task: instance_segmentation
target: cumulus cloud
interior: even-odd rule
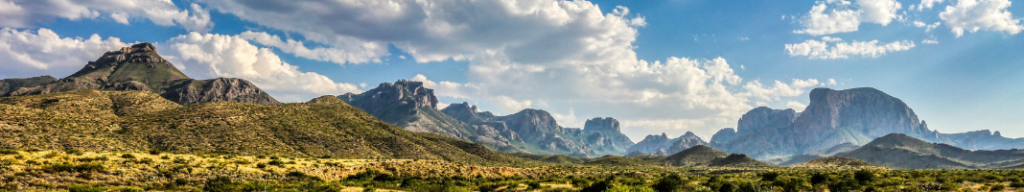
[[[794,110],[798,112],[800,112],[804,111],[805,108],[806,110],[807,105],[796,101],[788,101],[786,105],[786,107]]]
[[[367,42],[354,39],[346,42],[350,42],[353,44],[348,44],[340,48],[331,47],[329,48],[319,47],[311,49],[306,47],[303,42],[290,39],[284,40],[275,35],[271,35],[264,32],[258,32],[247,31],[238,35],[245,39],[254,41],[260,44],[276,48],[286,53],[290,53],[299,57],[315,60],[331,62],[339,64],[344,64],[348,63],[353,64],[372,62],[380,63],[381,61],[379,57],[388,55],[387,45],[382,43]]]
[[[926,32],[930,32],[934,29],[941,25],[941,22],[936,22],[932,24],[927,24],[923,22],[919,21],[912,21],[913,25],[920,28],[926,28]]]
[[[856,56],[876,58],[889,52],[910,50],[909,49],[915,47],[914,43],[910,41],[897,41],[886,44],[879,44],[878,40],[866,41],[867,42],[857,41],[853,41],[849,43],[845,42],[838,38],[833,38],[826,36],[821,41],[813,40],[806,40],[805,42],[794,44],[786,44],[785,49],[790,56],[805,56],[810,59],[844,59]]]
[[[183,66],[185,73],[196,79],[223,77],[243,78],[250,81],[273,95],[280,100],[292,102],[304,101],[314,97],[325,95],[337,95],[349,92],[361,92],[355,85],[335,82],[325,76],[312,72],[300,72],[298,68],[283,61],[268,48],[261,48],[251,44],[243,37],[214,34],[202,34],[193,32],[188,34],[175,37],[164,43],[158,44],[158,48],[169,61]]]
[[[42,28],[34,31],[30,30],[18,30],[4,27],[0,32],[0,61],[4,62],[0,66],[0,78],[22,78],[49,75],[59,78],[70,75],[80,69],[89,61],[99,58],[104,52],[118,49],[127,45],[118,38],[110,37],[104,39],[98,35],[93,35],[88,38],[81,38],[61,37],[50,29]]]
[[[0,0],[0,26],[5,27],[21,28],[34,27],[36,23],[48,21],[58,18],[72,20],[106,18],[122,24],[129,24],[130,18],[145,18],[158,25],[165,26],[180,26],[190,31],[203,32],[209,31],[215,25],[210,19],[210,13],[197,4],[192,3],[189,10],[179,10],[170,0],[137,0],[133,1],[111,0]]]
[[[1007,10],[1012,3],[1008,0],[959,0],[955,5],[947,6],[945,10],[938,15],[952,31],[958,37],[962,36],[965,30],[973,33],[980,30],[997,31],[1004,32],[1013,35],[1021,32],[1024,28],[1020,23],[1022,19],[1013,18],[1012,13]]]
[[[938,3],[941,3],[945,0],[921,0],[921,3],[917,6],[917,10],[920,11],[927,9],[931,9],[934,5]]]
[[[630,13],[627,7],[617,7],[604,14],[596,4],[586,1],[534,0],[511,1],[487,0],[466,1],[462,0],[362,0],[340,1],[315,0],[298,3],[269,1],[219,0],[199,0],[212,9],[267,27],[303,36],[304,41],[325,45],[351,53],[358,53],[360,43],[355,42],[391,44],[407,53],[417,62],[452,60],[469,62],[465,83],[431,81],[424,76],[412,77],[435,89],[437,95],[491,104],[499,113],[513,113],[527,107],[542,107],[547,110],[563,112],[573,108],[572,115],[579,117],[614,117],[621,120],[656,122],[682,122],[715,120],[715,123],[693,123],[686,126],[661,126],[656,129],[702,129],[707,133],[728,126],[735,126],[735,119],[751,108],[750,104],[764,98],[742,88],[745,82],[724,58],[685,58],[671,57],[656,62],[637,59],[634,43],[638,35],[637,28],[648,25],[642,16]],[[298,46],[278,37],[269,37],[266,41],[253,38],[255,42],[283,50]],[[628,134],[639,133],[645,124],[634,123],[623,128]],[[765,89],[776,89],[774,84],[759,87]],[[783,83],[792,89],[795,85]]]
[[[797,34],[824,35],[857,31],[861,22],[867,22],[876,23],[883,26],[887,26],[893,20],[902,17],[896,12],[901,8],[901,4],[894,0],[855,0],[855,4],[845,0],[829,0],[817,2],[811,9],[806,16],[799,20],[804,29],[792,31]],[[832,5],[832,9],[828,8]]]

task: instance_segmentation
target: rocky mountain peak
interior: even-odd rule
[[[436,108],[438,100],[434,94],[433,89],[425,88],[422,82],[403,80],[397,80],[394,84],[385,82],[380,84],[379,86],[371,91],[376,94],[373,96],[378,99],[393,100],[393,101],[402,100],[408,100],[414,102],[415,106],[420,107],[427,107]]]
[[[221,78],[206,80],[197,80],[191,79],[158,54],[155,46],[149,43],[139,43],[129,47],[107,52],[98,59],[87,63],[82,69],[72,75],[56,81],[51,77],[43,77],[33,78],[29,81],[21,80],[4,80],[0,84],[0,96],[34,95],[84,89],[107,90],[136,90],[153,92],[167,99],[183,105],[216,101],[231,101],[261,104],[277,104],[277,101],[249,81],[233,78]]]
[[[691,131],[687,131],[684,135],[680,136],[683,138],[688,138],[692,139],[695,138],[699,139],[699,136],[698,136]]]
[[[584,130],[590,130],[604,132],[616,132],[616,133],[620,132],[620,123],[616,119],[609,117],[604,118],[596,117],[586,121],[584,126]]]
[[[796,111],[791,109],[781,110],[776,110],[765,107],[759,107],[749,111],[742,116],[738,123],[737,132],[741,135],[757,132],[765,129],[785,127],[791,125],[796,118]]]

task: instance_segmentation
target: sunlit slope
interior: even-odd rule
[[[153,93],[141,91],[106,91],[84,90],[31,96],[0,98],[0,137],[0,147],[19,149],[78,149],[94,151],[108,151],[117,150],[134,151],[155,150],[186,153],[220,153],[250,155],[276,155],[308,157],[371,158],[435,159],[471,163],[507,163],[519,160],[512,157],[491,151],[482,146],[435,134],[413,133],[381,121],[370,115],[331,96],[321,97],[306,103],[275,105],[265,105],[231,102],[215,102],[184,106],[168,101]]]

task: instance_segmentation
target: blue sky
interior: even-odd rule
[[[429,6],[406,0],[333,2],[321,1],[277,5],[285,1],[172,1],[173,5],[156,0],[126,2],[71,1],[77,12],[59,14],[33,10],[50,7],[44,2],[0,1],[0,26],[6,30],[0,36],[0,57],[9,61],[0,66],[0,78],[27,77],[43,75],[66,76],[110,48],[141,41],[157,43],[159,51],[195,79],[228,76],[250,79],[282,101],[299,102],[321,95],[365,91],[381,83],[404,79],[426,80],[444,103],[468,101],[486,110],[506,115],[524,108],[541,108],[553,113],[563,126],[580,127],[588,118],[612,116],[623,122],[624,132],[637,142],[645,135],[665,133],[676,136],[691,130],[706,139],[719,128],[734,127],[740,114],[754,107],[801,108],[808,103],[807,94],[814,87],[836,88],[875,87],[905,101],[931,128],[946,133],[986,129],[1001,131],[1004,136],[1024,138],[1024,101],[1018,99],[1024,92],[1024,36],[1024,10],[1017,0],[946,0],[918,10],[928,2],[899,0],[757,1],[658,0],[644,1],[574,1],[532,0],[520,2],[435,0]],[[826,50],[798,49],[799,45],[824,45]],[[853,28],[827,24],[854,21]],[[818,16],[811,9],[817,6],[826,8]],[[955,33],[955,27],[964,27],[962,34]],[[838,44],[853,46],[839,51]],[[46,29],[58,37],[43,35]],[[89,39],[96,33],[102,41]]]

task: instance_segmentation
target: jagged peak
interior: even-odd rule
[[[585,122],[584,129],[606,130],[609,131],[620,132],[620,123],[615,119],[611,117],[602,118],[600,117],[597,117],[590,119]]]
[[[699,136],[698,136],[691,131],[687,131],[684,135],[680,136],[683,138],[699,138]]]

